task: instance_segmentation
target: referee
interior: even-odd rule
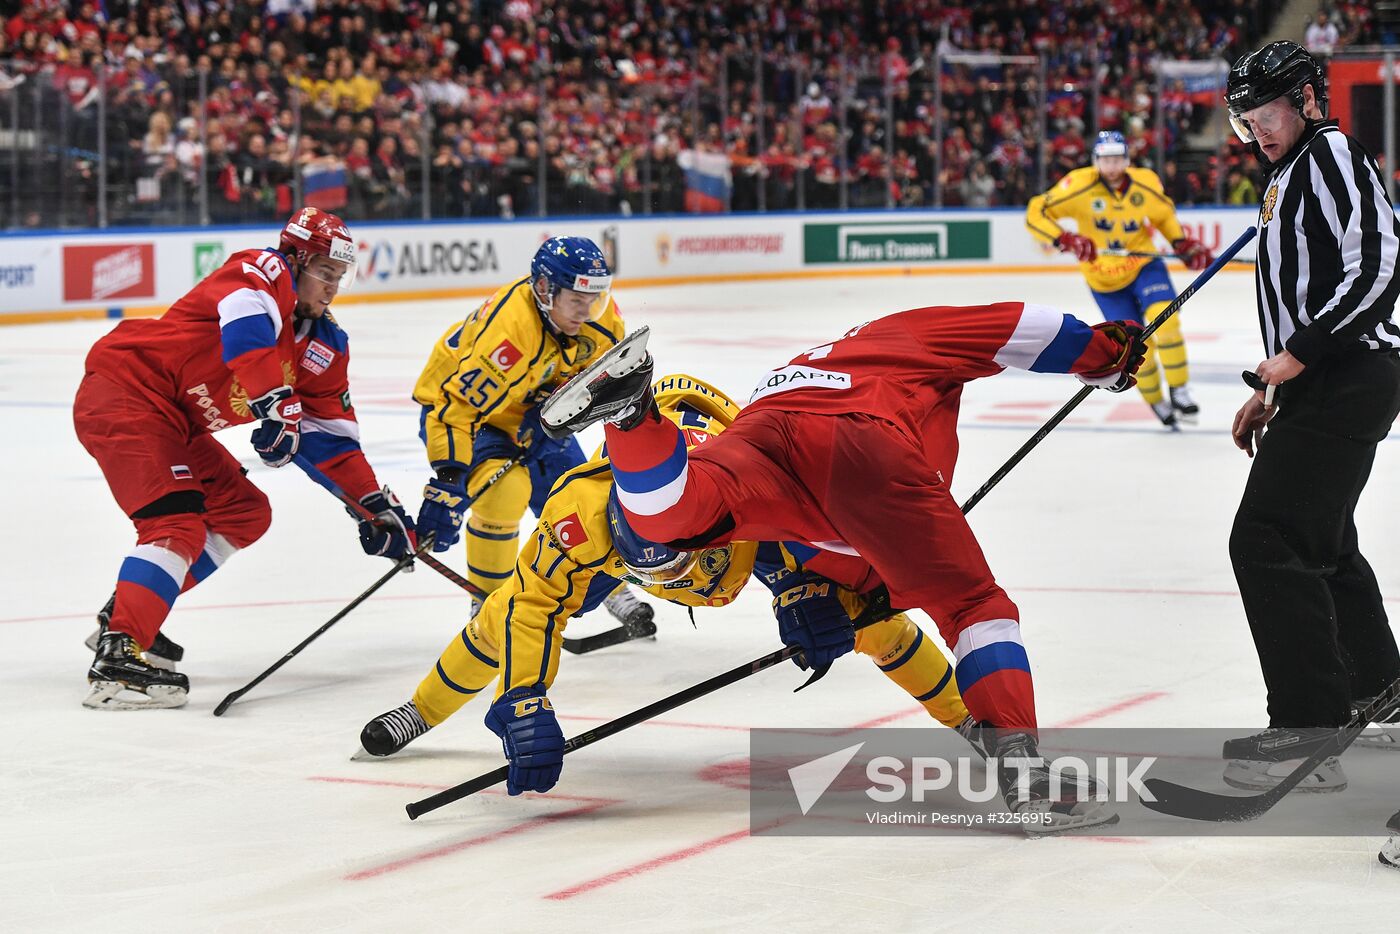
[[[1227,782],[1258,790],[1278,781],[1267,765],[1307,756],[1320,736],[1307,728],[1339,727],[1348,721],[1354,704],[1378,694],[1400,676],[1400,658],[1374,573],[1360,552],[1354,513],[1371,470],[1377,446],[1400,411],[1400,329],[1392,318],[1400,282],[1395,276],[1400,229],[1376,163],[1358,142],[1325,118],[1327,101],[1322,72],[1313,57],[1294,42],[1274,42],[1238,60],[1229,75],[1226,98],[1233,127],[1242,140],[1253,143],[1271,171],[1260,210],[1256,292],[1266,359],[1255,368],[1262,382],[1278,388],[1270,406],[1258,391],[1238,410],[1232,429],[1234,443],[1254,460],[1229,541],[1232,563],[1267,685],[1270,731],[1226,743]],[[1346,783],[1338,765],[1331,780],[1338,791]],[[1320,771],[1315,790],[1328,790],[1329,776]]]

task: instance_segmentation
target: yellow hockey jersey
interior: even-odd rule
[[[564,340],[543,325],[527,276],[499,290],[461,323],[455,324],[438,340],[415,386],[413,397],[422,407],[420,427],[431,465],[468,467],[471,462],[471,440],[478,427],[488,424],[515,438],[525,413],[624,336],[624,326],[615,301],[609,297],[608,307],[598,320],[586,323],[577,339]]]
[[[1184,236],[1172,200],[1165,195],[1160,178],[1150,169],[1135,167],[1127,168],[1128,184],[1124,190],[1115,193],[1102,181],[1096,168],[1090,166],[1073,170],[1048,191],[1031,199],[1026,210],[1026,226],[1038,237],[1051,244],[1064,230],[1057,221],[1068,218],[1075,221],[1078,233],[1092,239],[1099,253],[1094,262],[1079,264],[1090,288],[1099,292],[1117,291],[1131,284],[1149,259],[1145,257],[1119,257],[1103,255],[1105,248],[1149,252],[1156,250],[1151,231],[1158,230],[1171,242]]]

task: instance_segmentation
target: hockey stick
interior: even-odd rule
[[[650,620],[639,626],[631,627],[624,624],[593,635],[574,638],[565,637],[561,639],[562,648],[572,654],[584,654],[635,640],[648,638],[656,634],[657,628],[654,622]]]
[[[568,739],[564,745],[564,754],[570,753],[732,684],[791,659],[801,651],[797,646],[786,647],[739,666]],[[507,780],[509,765],[503,765],[471,780],[406,805],[406,813],[413,819]],[[869,596],[869,600],[860,617],[853,621],[853,629],[860,629],[884,620],[902,611],[890,608],[888,591],[882,588]]]
[[[657,627],[651,622],[634,630],[622,625],[591,636],[572,639],[567,637],[561,638],[562,648],[574,654],[582,654],[622,643],[655,635]],[[362,519],[372,521],[374,517],[363,505],[353,499],[319,469],[301,455],[296,455],[293,460],[313,481],[324,488]],[[465,577],[431,555],[424,553],[418,556],[423,563],[476,598],[483,600],[489,595]],[[468,500],[468,507],[509,470],[522,462],[522,456],[514,457],[492,474],[474,496]]]
[[[302,455],[294,455],[293,460],[313,481],[327,490],[362,520],[373,521],[376,516],[342,490],[339,486]],[[424,564],[472,595],[484,600],[487,594],[460,574],[431,555],[425,553],[418,556]],[[522,461],[522,454],[508,461],[492,474],[474,496],[468,499],[467,508],[507,472]]]
[[[962,512],[967,513],[1077,407],[1094,391],[1095,387],[1086,385],[1082,388],[1014,453],[962,506]],[[1251,226],[1242,234],[1169,305],[1142,332],[1141,337],[1144,341],[1153,334],[1256,235],[1256,228]]]
[[[434,542],[431,534],[419,541],[413,553],[400,558],[389,571],[327,622],[245,686],[227,695],[214,710],[214,716],[221,716],[235,702],[302,651],[306,647],[375,592],[397,574],[410,568],[415,559],[420,560],[471,593],[479,593],[479,589],[453,570],[427,554]],[[329,491],[355,514],[366,520],[374,520],[374,514],[348,495],[304,456],[299,454],[292,459],[311,479]],[[483,491],[519,462],[517,458],[508,462],[495,472],[482,487]]]
[[[1147,778],[1143,782],[1156,801],[1141,800],[1144,807],[1157,812],[1198,821],[1239,822],[1252,820],[1262,815],[1278,803],[1327,758],[1341,755],[1364,730],[1400,700],[1400,679],[1367,704],[1355,712],[1349,722],[1274,787],[1257,795],[1227,795],[1204,791],[1160,779]]]
[[[1181,257],[1174,253],[1167,252],[1135,251],[1123,249],[1110,249],[1099,251],[1103,255],[1115,257],[1134,257],[1181,260]],[[1253,265],[1257,262],[1255,258],[1241,258],[1229,258],[1228,263]]]
[[[418,544],[418,551],[399,559],[391,569],[320,627],[246,685],[228,694],[213,710],[214,716],[222,716],[231,705],[279,669],[330,628],[368,598],[407,566],[425,550],[431,547],[433,537],[430,533]]]

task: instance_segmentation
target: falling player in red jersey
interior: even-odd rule
[[[1020,637],[1019,610],[997,583],[949,488],[958,450],[956,423],[963,384],[1014,367],[1040,372],[1072,373],[1089,385],[1120,391],[1131,387],[1145,348],[1132,321],[1090,325],[1045,306],[1010,302],[980,306],[919,308],[868,322],[764,376],[747,406],[724,434],[688,453],[675,423],[658,418],[650,394],[651,357],[629,352],[626,341],[558,391],[541,414],[547,431],[574,431],[603,419],[619,501],[633,531],[650,540],[686,550],[736,540],[804,541],[823,549],[860,555],[879,578],[839,582],[865,591],[883,581],[897,606],[923,608],[956,655],[956,678],[969,711],[985,726],[993,728],[991,744],[999,759],[1035,758],[1036,719],[1030,665]],[[1044,788],[1032,780],[1028,802],[1003,785],[1012,808],[1034,807],[1055,830],[1104,823],[1113,816],[1091,803],[1046,801]],[[853,636],[848,627],[837,648],[806,660],[815,667],[851,649]],[[801,645],[831,645],[829,634],[810,634]]]
[[[229,451],[211,435],[230,426],[260,421],[250,440],[265,464],[280,468],[300,453],[376,516],[359,527],[365,551],[398,559],[413,548],[412,524],[388,488],[381,489],[362,452],[347,382],[348,338],[327,312],[330,304],[354,274],[355,248],[343,220],[313,207],[298,211],[281,231],[279,247],[238,252],[156,319],[124,321],[93,345],[73,408],[78,439],[96,460],[117,502],[136,524],[137,544],[121,564],[114,596],[100,614],[86,707],[115,709],[182,706],[188,698],[188,678],[172,669],[183,651],[159,632],[177,596],[208,576],[235,552],[259,539],[271,523],[270,504]]]

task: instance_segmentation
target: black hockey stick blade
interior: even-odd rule
[[[563,751],[567,754],[594,743],[759,672],[773,667],[792,658],[801,650],[795,646],[786,647],[725,672],[566,740]],[[504,765],[468,781],[406,805],[405,809],[409,818],[413,819],[505,781],[508,775],[508,766]],[[883,586],[867,596],[867,604],[860,617],[853,621],[853,628],[860,629],[884,620],[902,611],[890,608],[888,591]]]
[[[230,706],[279,669],[330,628],[372,595],[396,575],[412,564],[415,559],[431,548],[433,537],[431,533],[418,543],[417,551],[398,560],[391,569],[320,627],[246,685],[228,694],[213,710],[214,716],[222,716]]]
[[[1334,737],[1302,762],[1275,787],[1256,795],[1231,795],[1208,792],[1160,779],[1146,778],[1144,784],[1156,801],[1142,800],[1143,805],[1152,811],[1193,820],[1215,822],[1241,822],[1256,819],[1276,805],[1327,758],[1341,755],[1370,724],[1385,715],[1400,699],[1400,679],[1354,714],[1348,724],[1338,730]]]
[[[573,654],[584,654],[639,639],[649,638],[657,633],[656,623],[648,621],[638,626],[630,627],[621,625],[597,634],[575,638],[564,637],[561,641],[563,649]]]

